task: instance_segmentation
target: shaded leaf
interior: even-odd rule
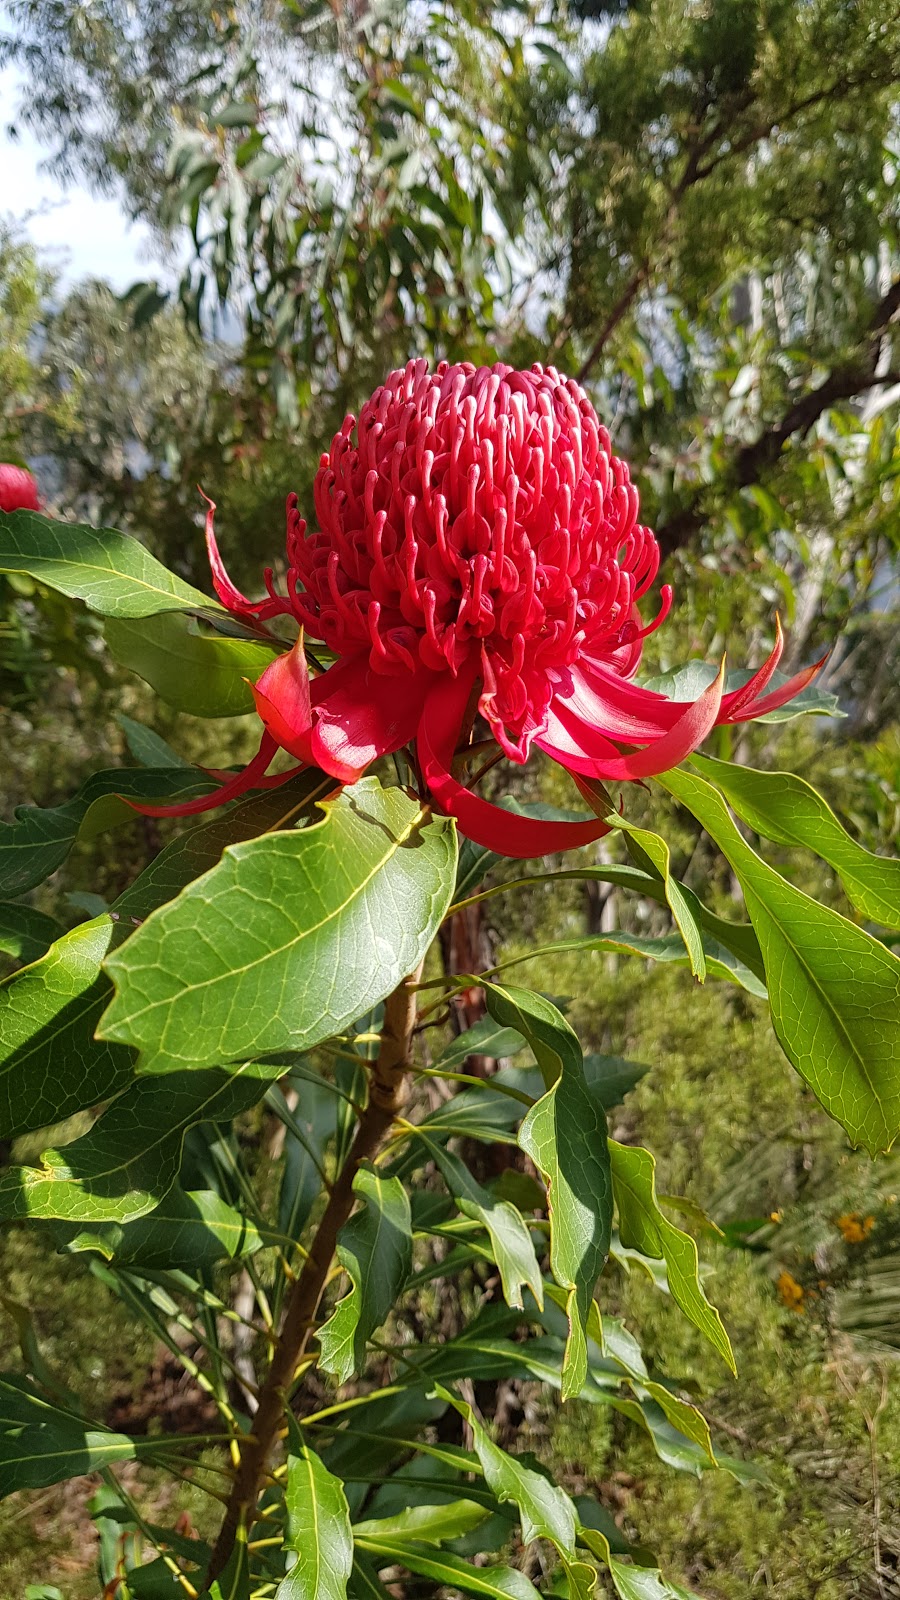
[[[86,1421],[49,1401],[24,1379],[8,1373],[0,1375],[0,1498],[23,1489],[37,1489],[132,1458],[136,1455],[135,1442],[126,1436]]]
[[[264,1243],[254,1225],[212,1190],[183,1191],[176,1183],[150,1215],[126,1224],[104,1223],[67,1233],[64,1247],[71,1253],[95,1251],[118,1266],[133,1266],[149,1271],[185,1270],[197,1275],[223,1260],[236,1259],[254,1253]]]
[[[539,1594],[526,1576],[516,1569],[504,1566],[476,1567],[449,1552],[436,1553],[427,1546],[411,1541],[367,1536],[358,1540],[362,1549],[371,1553],[379,1567],[400,1564],[411,1572],[440,1584],[494,1600],[539,1600]]]
[[[48,949],[63,933],[64,929],[56,919],[32,907],[14,902],[0,902],[0,950],[22,963],[29,964],[40,959]]]
[[[518,1509],[524,1544],[541,1537],[551,1540],[562,1554],[574,1554],[577,1519],[574,1506],[566,1493],[542,1474],[503,1450],[491,1440],[472,1407],[453,1393],[438,1386],[436,1391],[459,1412],[471,1430],[473,1446],[482,1468],[487,1485],[500,1503],[514,1503]]]
[[[16,974],[0,987],[0,1137],[9,1138],[55,1123],[120,1091],[133,1077],[132,1053],[122,1046],[94,1040],[95,1029],[110,994],[110,985],[100,974],[100,964],[108,948],[114,927],[109,915],[80,926],[63,936],[40,961]]]
[[[267,836],[227,848],[220,864],[151,917],[107,963],[118,991],[101,1024],[101,1035],[144,1051],[138,1070],[157,1073],[239,1060],[284,1050],[303,1050],[340,1032],[414,970],[437,930],[451,895],[456,865],[455,827],[448,819],[438,819],[399,788],[383,789],[376,778],[366,778],[327,804],[325,819],[300,831]]]
[[[489,1016],[485,1016],[453,1040],[441,1052],[433,1063],[435,1071],[449,1071],[460,1067],[470,1055],[480,1055],[493,1059],[498,1059],[513,1055],[525,1048],[525,1040],[515,1029],[501,1027]]]
[[[41,962],[16,974],[0,986],[0,1137],[9,1137],[57,1122],[114,1094],[134,1076],[130,1050],[95,1039],[95,1028],[114,991],[100,966],[111,945],[152,910],[217,861],[227,843],[287,824],[306,812],[331,783],[312,771],[276,791],[242,803],[206,826],[189,831],[173,840],[118,899],[110,913],[65,935]]]
[[[118,1096],[88,1132],[60,1150],[46,1150],[40,1167],[12,1167],[0,1171],[0,1218],[8,1220],[30,1217],[79,1222],[128,1222],[152,1210],[172,1186],[179,1169],[184,1135],[188,1128],[204,1120],[228,1121],[261,1098],[274,1070],[262,1078],[249,1069],[242,1075],[212,1070],[172,1075],[163,1083],[156,1079],[140,1079]]]
[[[196,619],[172,613],[139,619],[107,621],[104,633],[114,660],[146,681],[167,704],[182,712],[206,718],[228,717],[254,711],[254,703],[248,680],[255,682],[273,659],[277,647],[207,631]]]
[[[504,1299],[512,1307],[522,1308],[522,1287],[529,1287],[540,1305],[543,1298],[542,1278],[530,1232],[521,1215],[509,1201],[499,1199],[477,1181],[459,1157],[447,1151],[437,1142],[425,1139],[427,1146],[462,1214],[482,1224],[488,1232],[493,1256],[501,1276]]]
[[[337,1255],[352,1284],[350,1292],[339,1302],[329,1320],[318,1330],[320,1365],[340,1382],[345,1382],[364,1365],[368,1338],[385,1321],[410,1271],[412,1259],[411,1221],[409,1199],[399,1178],[386,1178],[373,1168],[361,1167],[354,1178],[353,1189],[363,1205],[339,1231]]]
[[[152,729],[122,713],[118,713],[115,718],[125,735],[129,751],[134,759],[142,766],[159,768],[170,767],[182,769],[189,768],[191,764],[173,750],[163,738]]]
[[[184,770],[167,767],[157,769],[123,768],[92,774],[71,799],[58,806],[43,808],[22,805],[15,810],[16,822],[0,824],[0,894],[19,896],[51,875],[64,862],[77,838],[93,838],[108,828],[140,821],[137,813],[117,796],[126,795],[139,799],[165,802],[195,798],[215,787],[214,780],[193,768]]]

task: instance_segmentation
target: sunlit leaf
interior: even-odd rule
[[[345,1028],[413,971],[429,946],[449,902],[456,866],[455,827],[448,819],[437,819],[399,788],[383,789],[376,778],[366,778],[328,805],[324,820],[297,832],[273,834],[228,848],[220,864],[188,887],[175,902],[153,914],[107,964],[118,991],[100,1026],[101,1036],[135,1046],[143,1052],[139,1070],[156,1073],[242,1060],[287,1049],[301,1051]]]

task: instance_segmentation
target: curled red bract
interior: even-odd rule
[[[514,816],[472,793],[452,768],[478,710],[507,758],[522,764],[535,744],[581,779],[641,780],[677,764],[704,740],[715,723],[744,721],[784,703],[810,680],[814,667],[774,691],[768,688],[784,647],[779,624],[772,653],[743,688],[724,694],[722,673],[694,703],[676,702],[632,683],[647,635],[665,621],[672,591],[663,585],[656,617],[645,623],[638,605],[656,580],[660,552],[651,530],[639,522],[639,496],[584,390],[551,367],[519,371],[499,363],[491,367],[418,361],[390,374],[355,418],[349,415],[320,464],[313,488],[316,528],[308,533],[294,495],[288,499],[287,594],[280,596],[267,569],[265,599],[250,601],[230,581],[216,546],[211,502],[206,536],[216,591],[225,606],[247,619],[291,614],[302,627],[299,644],[268,667],[253,692],[265,732],[263,751],[278,747],[348,783],[380,756],[413,744],[431,797],[476,841],[508,855],[532,856],[598,837],[608,829],[599,819],[580,824],[537,822]],[[337,660],[321,676],[309,681],[302,633],[323,642]],[[246,784],[258,782],[259,756]]]

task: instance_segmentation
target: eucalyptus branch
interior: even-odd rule
[[[368,1103],[360,1115],[353,1143],[336,1179],[299,1276],[293,1286],[267,1375],[261,1388],[252,1433],[242,1438],[240,1457],[219,1535],[213,1549],[206,1583],[210,1585],[225,1567],[240,1533],[247,1536],[271,1453],[280,1433],[290,1392],[313,1330],[315,1315],[335,1257],[338,1233],[351,1214],[355,1200],[353,1184],[359,1166],[376,1154],[402,1105],[416,1015],[416,988],[420,971],[405,979],[386,1001],[379,1054],[370,1067]]]

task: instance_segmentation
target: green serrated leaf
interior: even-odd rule
[[[220,864],[185,890],[173,904],[156,911],[107,965],[118,991],[99,1028],[102,1036],[141,1049],[140,1071],[156,1073],[236,1061],[285,1050],[302,1051],[338,1033],[385,996],[416,966],[429,946],[450,900],[456,865],[455,826],[449,819],[437,818],[400,788],[385,789],[369,776],[327,804],[325,819],[298,832],[276,834],[227,848]]]
[[[877,856],[862,847],[848,835],[823,797],[805,780],[791,773],[761,771],[694,755],[691,764],[721,792],[734,810],[762,837],[784,845],[799,846],[816,853],[837,871],[849,900],[861,914],[891,929],[900,928],[900,859]]]
[[[297,1557],[277,1589],[276,1600],[345,1600],[353,1559],[353,1539],[347,1502],[342,1482],[326,1468],[320,1456],[305,1444],[296,1425],[291,1423],[285,1496],[287,1519],[284,1549]]]
[[[339,1302],[330,1319],[319,1329],[320,1365],[342,1383],[363,1368],[368,1338],[385,1321],[411,1269],[412,1251],[410,1204],[405,1188],[398,1178],[386,1178],[370,1167],[361,1167],[354,1178],[353,1188],[363,1206],[338,1233],[337,1255],[352,1284],[350,1292]]]
[[[29,510],[7,514],[0,512],[0,570],[25,573],[60,593],[83,601],[91,609],[107,617],[144,617],[163,612],[215,607],[216,603],[169,571],[134,538],[112,529],[99,529],[83,524],[63,523]]]
[[[482,1468],[488,1486],[500,1503],[514,1503],[518,1509],[524,1545],[539,1537],[552,1541],[563,1555],[574,1555],[577,1518],[574,1506],[566,1493],[546,1477],[503,1450],[491,1440],[472,1407],[438,1384],[435,1391],[459,1412],[471,1430],[473,1446]]]
[[[477,1182],[459,1157],[443,1148],[441,1144],[425,1137],[424,1141],[463,1215],[482,1224],[488,1232],[493,1257],[500,1272],[504,1298],[509,1306],[522,1309],[522,1287],[529,1287],[540,1305],[543,1300],[543,1288],[540,1270],[530,1233],[521,1215],[509,1201],[499,1199]],[[420,1127],[417,1132],[423,1137]]]
[[[518,1142],[548,1183],[548,1209],[551,1227],[550,1250],[551,1269],[556,1282],[567,1291],[570,1334],[563,1371],[562,1398],[577,1396],[582,1387],[587,1369],[586,1327],[594,1289],[609,1248],[612,1213],[612,1196],[604,1110],[587,1086],[579,1041],[564,1017],[550,1001],[531,992],[493,983],[484,985],[488,1012],[502,1025],[514,1027],[526,1037],[542,1070],[548,1092],[532,1107],[519,1129]]]
[[[198,621],[172,612],[147,618],[127,620],[108,620],[104,632],[114,660],[146,681],[165,702],[177,710],[205,718],[228,717],[254,711],[254,703],[248,680],[255,682],[277,654],[277,647],[205,631]]]
[[[736,1371],[731,1345],[718,1312],[707,1299],[700,1284],[698,1254],[694,1240],[677,1228],[665,1217],[658,1204],[655,1186],[655,1159],[650,1152],[640,1147],[625,1146],[609,1139],[613,1191],[619,1218],[619,1229],[623,1243],[647,1256],[666,1261],[670,1292],[685,1315],[707,1338],[732,1370]]]
[[[539,1594],[526,1576],[516,1569],[500,1565],[477,1567],[445,1551],[437,1553],[429,1547],[412,1541],[367,1537],[359,1539],[360,1548],[372,1554],[378,1567],[400,1564],[409,1571],[443,1585],[492,1600],[540,1600]]]
[[[151,1211],[172,1187],[179,1169],[184,1136],[188,1128],[203,1120],[228,1121],[261,1098],[276,1069],[269,1068],[265,1076],[250,1066],[242,1076],[213,1070],[172,1075],[163,1083],[156,1079],[140,1079],[118,1096],[88,1132],[63,1149],[44,1152],[41,1167],[6,1167],[0,1174],[0,1218],[7,1220],[30,1218],[57,1219],[73,1222],[128,1222]]]
[[[900,1077],[896,1071],[900,1038],[900,959],[866,932],[788,883],[761,859],[743,839],[718,792],[704,780],[678,768],[658,780],[695,815],[730,863],[739,881],[759,941],[766,970],[773,1026],[788,1058],[812,1088],[824,1107],[870,1155],[890,1147],[900,1130]]]

